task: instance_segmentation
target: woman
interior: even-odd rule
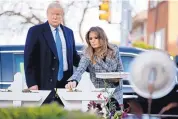
[[[68,89],[75,88],[77,84],[80,80],[81,79],[81,75],[85,72],[88,67],[90,75],[91,80],[95,87],[96,88],[103,88],[105,87],[105,83],[103,79],[96,78],[96,74],[94,73],[109,72],[122,72],[123,70],[123,68],[120,56],[118,47],[114,45],[110,45],[108,42],[108,39],[103,29],[99,27],[91,27],[89,31],[87,32],[86,37],[86,41],[88,45],[88,46],[84,51],[78,67],[76,71],[72,76],[72,81],[67,83],[65,87],[66,88]],[[107,88],[115,87],[115,82],[109,80],[105,80],[107,84]]]

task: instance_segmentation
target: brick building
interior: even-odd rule
[[[178,37],[178,13],[177,15],[178,7],[178,1],[172,0],[161,0],[157,1],[149,0],[148,14],[147,25],[147,43],[157,48],[165,50],[174,55],[178,55],[178,41],[177,43]]]

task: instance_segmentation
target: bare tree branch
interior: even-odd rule
[[[22,22],[25,23],[30,23],[35,25],[36,24],[32,22],[32,20],[33,18],[39,22],[37,23],[43,23],[43,21],[42,21],[35,15],[33,13],[31,17],[27,17],[23,15],[20,13],[16,13],[13,11],[6,11],[2,13],[1,12],[0,16],[5,15],[12,16],[16,16],[14,15],[22,17],[27,20],[25,21],[27,22]]]
[[[75,2],[73,1],[70,3],[65,7],[64,14],[63,16],[65,16],[69,10],[68,9],[72,6],[73,6]],[[66,21],[64,17],[63,18],[63,24],[66,25],[65,21]]]
[[[75,2],[73,1],[67,5],[67,8],[69,8],[69,7],[74,5]]]
[[[84,38],[82,36],[82,27],[85,17],[86,13],[88,9],[96,7],[97,6],[88,7],[90,2],[89,1],[91,0],[88,0],[87,3],[86,7],[84,9],[81,20],[79,24],[79,34],[82,41],[83,42],[84,42]]]
[[[79,34],[82,41],[83,42],[84,42],[84,38],[82,36],[82,25],[85,18],[86,11],[88,10],[89,1],[87,1],[86,9],[85,7],[82,15],[81,20],[79,24]]]

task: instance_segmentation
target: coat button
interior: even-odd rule
[[[53,72],[55,69],[56,68],[52,68]]]
[[[52,82],[52,79],[50,79],[50,82]]]
[[[56,59],[56,57],[53,58]]]

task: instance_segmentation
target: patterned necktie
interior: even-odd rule
[[[63,77],[63,58],[62,45],[61,40],[59,34],[59,29],[57,28],[54,30],[56,31],[55,38],[56,42],[57,54],[58,52],[59,65],[58,78],[59,82]]]

